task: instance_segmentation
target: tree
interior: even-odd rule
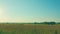
[[[57,23],[54,22],[44,22],[44,24],[53,25]]]
[[[57,24],[54,22],[48,22],[52,25]]]
[[[34,22],[34,24],[38,24],[38,22]]]

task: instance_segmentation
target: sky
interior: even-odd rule
[[[60,0],[0,0],[0,22],[38,22],[51,21],[60,22]]]

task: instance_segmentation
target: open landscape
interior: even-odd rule
[[[0,23],[0,34],[60,34],[60,24],[49,25],[47,24],[34,24],[30,23],[32,24],[22,23]]]
[[[0,34],[60,34],[60,0],[0,0]]]

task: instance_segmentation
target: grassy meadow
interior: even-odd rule
[[[0,34],[60,34],[60,24],[51,25],[43,24],[26,24],[14,23],[7,23],[9,24],[5,23],[0,23]]]

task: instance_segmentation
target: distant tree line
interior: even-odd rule
[[[34,24],[44,24],[53,25],[57,23],[55,22],[41,22],[43,23],[34,22]]]
[[[56,22],[44,22],[44,24],[52,25],[56,24]]]

